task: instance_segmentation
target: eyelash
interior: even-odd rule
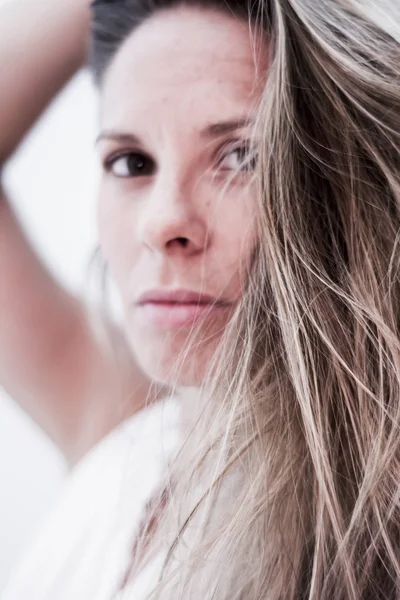
[[[113,166],[119,159],[124,158],[134,157],[144,159],[145,162],[149,162],[153,164],[152,169],[153,171],[154,167],[154,161],[149,157],[145,154],[141,152],[130,151],[128,152],[122,152],[116,155],[113,155],[107,159],[104,163],[104,167],[107,172],[111,172]],[[140,173],[136,175],[130,175],[129,177],[139,177],[144,175]],[[125,178],[129,178],[126,176],[116,175],[116,177]]]
[[[122,152],[116,155],[113,155],[106,160],[103,165],[107,172],[111,172],[113,166],[120,158],[134,157],[144,159],[144,161],[152,163],[151,169],[153,173],[155,165],[153,160],[147,155],[141,152],[129,151],[131,152]],[[249,143],[242,143],[242,144],[232,147],[225,151],[218,159],[218,166],[231,154],[235,152],[244,151],[244,153],[251,153],[251,148]],[[116,175],[116,177],[123,178],[127,178],[142,177],[150,174],[149,173],[143,174],[139,172],[138,174],[128,175]],[[254,169],[253,161],[257,159],[255,154],[248,162],[251,166],[250,170]],[[238,169],[239,172],[246,172],[247,168],[243,169]]]

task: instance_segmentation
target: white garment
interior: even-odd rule
[[[133,542],[146,504],[159,484],[167,462],[178,448],[179,434],[179,402],[175,397],[157,402],[126,420],[93,447],[68,475],[58,501],[48,517],[36,540],[32,544],[18,568],[14,571],[0,600],[121,600],[126,598],[140,600],[146,597],[157,578],[163,557],[158,555],[144,568],[129,586],[129,594],[116,593],[128,566]]]

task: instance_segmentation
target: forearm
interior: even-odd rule
[[[89,25],[89,8],[90,0],[9,0],[4,5],[0,5],[0,165],[9,158],[24,136],[51,100],[78,69],[84,65],[87,53]]]

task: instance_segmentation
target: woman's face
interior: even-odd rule
[[[139,365],[155,381],[169,384],[173,368],[179,363],[178,385],[195,386],[199,384],[224,328],[244,291],[246,270],[256,241],[254,185],[251,181],[251,125],[245,123],[255,115],[265,81],[266,51],[260,56],[260,38],[249,32],[249,24],[210,10],[181,7],[155,14],[131,34],[115,56],[106,76],[101,102],[101,130],[98,147],[103,166],[98,211],[99,236],[103,254],[122,301],[128,342]],[[217,301],[213,308],[210,299]]]

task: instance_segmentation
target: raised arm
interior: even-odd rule
[[[71,77],[85,63],[89,22],[89,0],[8,0],[0,6],[0,124],[1,128],[0,145],[0,163],[5,163],[23,137],[49,102]]]
[[[91,327],[84,304],[61,286],[41,262],[25,236],[4,190],[0,188],[0,383],[61,449],[70,465],[74,464],[92,445],[122,420],[143,406],[150,384],[133,362],[122,334],[112,324],[108,325],[119,340],[120,364],[116,364],[98,343]],[[54,96],[85,62],[89,19],[89,0],[8,0],[0,9],[0,160],[5,163],[36,119]]]

